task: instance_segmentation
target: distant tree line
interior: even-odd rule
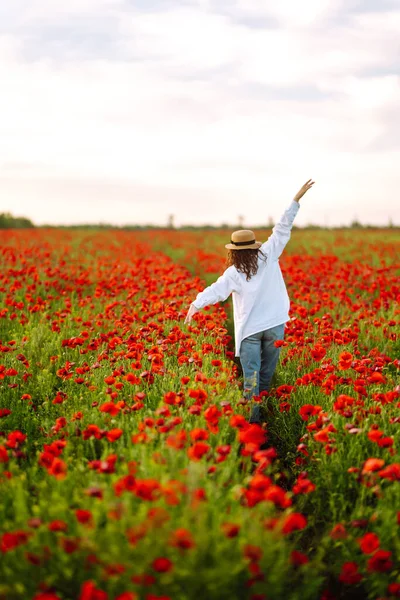
[[[25,228],[73,229],[80,230],[100,230],[117,229],[126,231],[149,230],[161,230],[168,229],[180,231],[190,231],[203,230],[210,231],[218,229],[240,229],[244,227],[243,222],[236,224],[223,223],[219,225],[212,225],[208,224],[198,225],[183,225],[179,227],[175,227],[173,216],[170,216],[166,225],[143,224],[145,225],[136,224],[120,226],[107,223],[64,225],[53,225],[47,224],[36,226],[30,219],[23,217],[15,217],[8,213],[0,213],[0,229]],[[355,220],[350,225],[330,226],[323,226],[311,224],[301,227],[294,225],[292,230],[316,230],[359,229],[398,229],[399,227],[390,220],[387,226],[364,225]],[[271,219],[265,226],[249,226],[252,230],[263,229],[271,229],[274,224]]]
[[[23,217],[15,217],[8,213],[0,213],[0,229],[24,228],[31,228],[35,227],[31,220],[27,218]]]

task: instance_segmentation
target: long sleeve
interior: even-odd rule
[[[288,208],[286,209],[278,223],[273,228],[272,233],[266,242],[262,245],[261,250],[273,259],[278,259],[282,253],[291,236],[291,230],[294,219],[299,209],[299,204],[297,201],[293,200]]]
[[[237,282],[236,282],[232,272],[232,267],[230,267],[217,279],[218,280],[199,293],[192,304],[198,309],[204,308],[206,306],[214,304],[218,302],[226,300],[233,291],[238,291],[239,287]]]

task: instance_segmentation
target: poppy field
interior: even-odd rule
[[[286,325],[279,363],[271,391],[251,400],[262,404],[264,426],[248,423],[252,405],[243,399],[240,366],[233,352],[231,300],[198,312],[189,326],[183,322],[192,299],[224,271],[226,231],[87,231],[35,229],[2,231],[0,245],[0,600],[284,600],[400,599],[400,243],[398,231],[294,231],[280,263],[291,301],[291,319]],[[257,231],[257,239],[265,240],[269,232]]]

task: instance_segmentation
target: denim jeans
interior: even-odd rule
[[[249,400],[263,391],[268,391],[279,359],[280,349],[274,346],[275,340],[284,340],[284,323],[266,330],[261,331],[242,340],[240,348],[240,361],[242,366],[244,379],[244,397]],[[251,424],[255,422],[260,423],[261,419],[260,405],[256,403],[253,407],[250,419]]]

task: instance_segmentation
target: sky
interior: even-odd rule
[[[302,184],[312,177],[316,183],[302,201],[295,224],[345,225],[356,219],[364,224],[386,225],[390,220],[400,226],[400,0],[155,0],[0,0],[0,211],[28,217],[36,224],[111,223],[165,224],[172,214],[176,225],[237,223],[240,214],[244,226],[261,226],[278,219]]]

